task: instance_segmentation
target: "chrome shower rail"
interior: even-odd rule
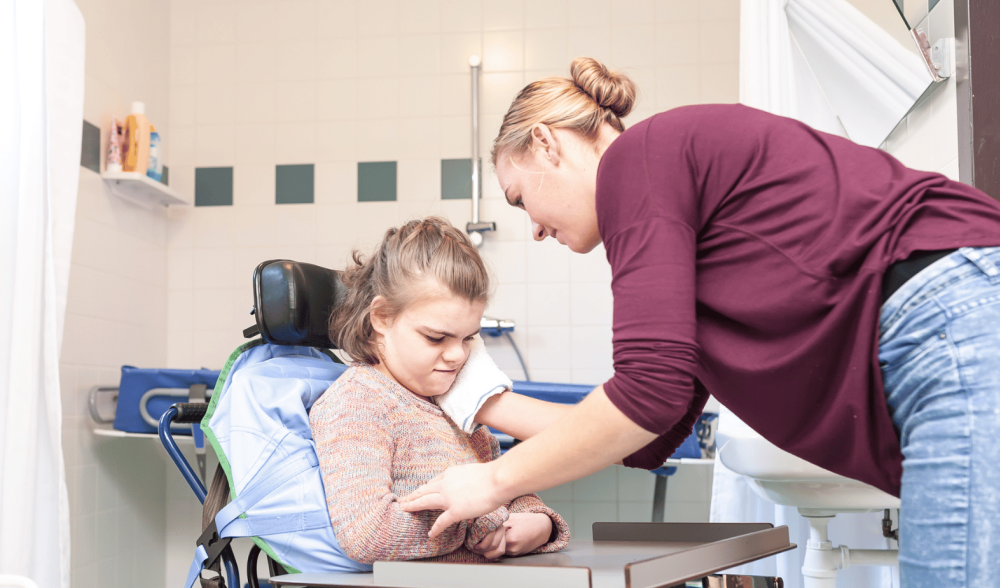
[[[466,228],[467,232],[475,245],[479,247],[483,241],[483,232],[497,230],[494,222],[481,222],[480,217],[481,167],[479,125],[479,84],[482,66],[480,56],[474,55],[469,58],[469,63],[471,71],[471,103],[472,130],[471,145],[472,211],[472,217]]]

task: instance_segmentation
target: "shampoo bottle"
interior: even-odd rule
[[[132,112],[127,118],[125,124],[122,148],[122,171],[127,172],[139,172],[145,174],[149,164],[150,146],[150,124],[144,113],[144,102],[132,102]]]
[[[147,176],[157,181],[162,181],[162,165],[160,141],[160,137],[154,126],[150,124],[150,150],[148,167],[146,173]]]
[[[122,171],[122,124],[120,119],[112,118],[109,141],[109,147],[107,155],[107,171],[112,172],[118,172]]]

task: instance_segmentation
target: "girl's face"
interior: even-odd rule
[[[496,163],[497,176],[508,203],[526,211],[531,219],[534,239],[539,241],[549,236],[578,253],[587,253],[600,244],[595,201],[597,167],[606,145],[588,141],[575,132],[536,125],[532,132],[531,149],[518,155],[501,152]]]
[[[391,321],[379,316],[378,307],[385,301],[379,296],[372,303],[371,320],[376,336],[381,362],[374,367],[419,397],[432,397],[445,393],[451,386],[468,357],[472,338],[480,331],[480,323],[485,306],[485,301],[471,301],[455,295],[438,283],[424,284],[427,294],[410,304]]]

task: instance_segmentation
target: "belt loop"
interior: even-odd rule
[[[983,255],[983,248],[964,247],[959,250],[965,258],[974,264],[991,279],[989,280],[994,283],[1000,279],[1000,270],[987,256]]]

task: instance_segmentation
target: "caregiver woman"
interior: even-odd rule
[[[612,271],[614,303],[614,376],[575,407],[563,409],[504,393],[479,413],[476,420],[529,439],[495,462],[453,467],[404,500],[404,510],[443,509],[432,534],[459,520],[482,515],[514,497],[581,478],[619,460],[632,467],[658,468],[687,435],[711,393],[772,443],[819,466],[901,497],[900,564],[903,587],[984,586],[995,583],[995,555],[1000,553],[1000,288],[1000,243],[1000,205],[980,191],[937,174],[907,169],[887,153],[816,131],[799,122],[738,105],[687,106],[659,114],[625,129],[620,119],[633,107],[633,83],[590,59],[576,59],[571,66],[572,79],[547,78],[526,86],[512,104],[494,144],[492,159],[508,203],[528,212],[538,241],[550,236],[577,253],[587,253],[603,242]]]

